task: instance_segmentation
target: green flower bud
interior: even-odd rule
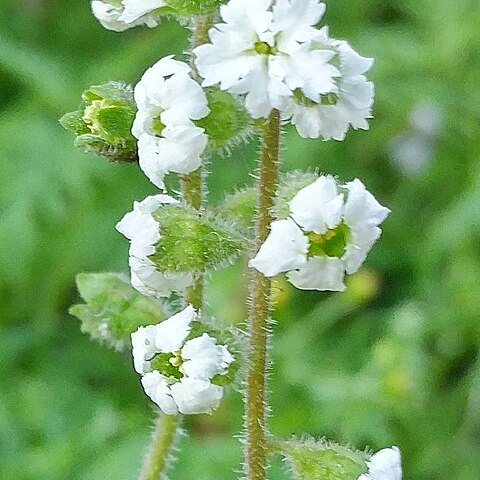
[[[205,89],[208,105],[210,112],[208,116],[195,122],[197,126],[204,128],[209,138],[209,147],[213,150],[221,150],[226,148],[230,145],[237,143],[244,135],[249,125],[249,117],[246,111],[236,99],[230,94],[217,88],[210,87]]]
[[[303,440],[292,440],[275,444],[275,450],[279,452],[285,459],[287,467],[294,479],[299,480],[357,480],[360,475],[367,472],[367,467],[366,462],[369,456],[364,452],[356,451],[329,441],[323,440],[305,439]]]
[[[207,215],[200,217],[195,209],[183,205],[165,205],[152,214],[154,218],[159,224],[161,237],[156,247],[156,252],[150,258],[158,270],[165,272],[200,271],[206,271],[226,264],[232,261],[241,254],[245,245],[245,239],[212,215]]]
[[[75,146],[82,148],[86,151],[104,156],[113,161],[124,162],[132,162],[137,161],[137,154],[136,139],[131,135],[131,130],[136,111],[132,88],[122,82],[110,82],[93,86],[82,93],[82,103],[79,110],[65,114],[60,120],[61,125],[76,134]]]
[[[168,317],[165,307],[160,302],[140,294],[131,285],[125,275],[113,273],[82,273],[77,276],[77,286],[80,294],[85,303],[73,305],[68,312],[80,319],[82,332],[87,333],[95,340],[119,351],[125,349],[130,343],[130,334],[137,330],[139,326],[154,324]]]

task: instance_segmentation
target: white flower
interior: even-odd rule
[[[208,140],[202,128],[185,126],[179,126],[175,127],[165,127],[162,131],[161,136],[156,136],[143,134],[139,137],[138,144],[139,166],[153,184],[160,188],[164,188],[164,178],[167,173],[172,172],[183,174],[189,173],[199,168],[201,164],[201,156],[207,146]]]
[[[161,237],[160,226],[151,214],[166,204],[175,204],[179,202],[168,195],[161,195],[150,196],[140,202],[134,202],[133,211],[126,214],[116,226],[117,230],[130,240],[129,263],[131,274],[131,285],[141,293],[148,296],[159,297],[169,296],[172,291],[184,291],[192,282],[191,274],[180,272],[159,272],[153,263],[148,257],[155,253],[155,247]]]
[[[208,413],[218,408],[220,402],[223,396],[223,388],[213,384],[211,382],[193,378],[186,377],[171,386],[171,393],[180,413],[187,414],[193,414]]]
[[[191,68],[183,62],[179,62],[170,56],[163,58],[145,72],[142,78],[136,86],[134,93],[138,110],[131,133],[138,139],[139,165],[150,180],[160,188],[164,188],[163,178],[169,172],[184,174],[195,170],[201,165],[201,156],[207,146],[208,140],[202,128],[196,127],[193,121],[203,118],[209,114],[206,96],[199,84],[191,78]]]
[[[368,473],[360,476],[357,480],[401,480],[402,476],[401,457],[400,450],[394,446],[392,447],[383,449],[373,455],[367,463],[368,467]]]
[[[304,95],[313,100],[318,100],[321,95],[331,92],[335,87],[334,78],[340,74],[335,67],[328,63],[335,54],[331,48],[312,49],[309,42],[319,33],[315,26],[320,20],[325,10],[325,5],[315,0],[279,0],[274,3],[270,0],[231,0],[228,4],[221,7],[220,12],[224,23],[216,24],[209,33],[211,43],[199,46],[193,51],[197,68],[204,80],[203,85],[208,86],[219,84],[220,88],[235,94],[246,94],[246,108],[254,118],[266,117],[273,108],[281,108],[285,100],[297,89],[301,89]]]
[[[361,266],[374,243],[381,234],[379,226],[389,213],[389,209],[381,206],[357,178],[341,187],[348,196],[340,192],[335,179],[330,176],[321,176],[316,181],[300,190],[290,202],[290,216],[286,219],[273,221],[269,235],[254,258],[248,263],[269,278],[286,271],[288,280],[299,289],[341,291],[345,290],[344,279],[345,272],[349,274],[355,273]]]
[[[300,136],[307,138],[318,138],[343,140],[350,125],[354,128],[367,130],[369,126],[366,119],[371,118],[371,108],[373,103],[374,89],[373,83],[368,81],[364,75],[373,65],[373,59],[361,57],[344,41],[331,40],[319,37],[312,44],[331,49],[335,51],[338,57],[339,68],[341,75],[335,79],[335,87],[330,94],[316,100],[297,91],[295,95],[289,98],[284,107],[282,113],[282,119],[291,119],[291,123],[295,125]]]
[[[186,414],[207,413],[217,408],[223,394],[223,388],[210,382],[215,376],[225,374],[234,359],[225,345],[217,345],[215,339],[206,333],[198,337],[187,340],[191,330],[191,323],[197,319],[197,314],[191,305],[182,311],[157,325],[142,327],[132,334],[132,352],[135,370],[142,375],[142,384],[147,395],[167,414],[181,413]]]
[[[141,25],[146,25],[151,28],[157,26],[159,22],[159,16],[156,10],[161,7],[166,5],[163,0],[129,0],[117,1],[111,0],[107,1],[97,0],[92,0],[91,5],[93,14],[105,28],[118,32],[121,32],[133,27]]]

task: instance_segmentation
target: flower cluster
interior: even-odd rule
[[[205,86],[218,85],[223,89],[235,94],[246,94],[246,108],[254,118],[266,117],[273,108],[280,110],[285,121],[291,119],[301,136],[313,138],[321,137],[343,140],[349,127],[367,129],[373,100],[373,84],[367,81],[364,75],[371,67],[372,60],[360,56],[344,41],[335,40],[329,37],[327,28],[316,28],[325,10],[325,5],[317,0],[232,0],[226,5],[221,7],[220,12],[224,23],[216,24],[209,33],[211,43],[197,47],[194,51],[196,65]]]
[[[144,295],[158,297],[168,297],[172,291],[183,291],[192,281],[192,277],[189,273],[177,272],[161,272],[157,270],[149,257],[155,253],[155,245],[160,241],[160,226],[151,214],[166,204],[179,204],[177,200],[167,195],[160,194],[154,196],[150,196],[140,202],[134,202],[133,211],[127,213],[116,226],[117,230],[130,240],[129,259],[132,286]]]
[[[145,25],[151,28],[156,27],[159,23],[160,19],[157,10],[165,5],[164,0],[110,0],[106,1],[100,0],[93,0],[91,4],[94,15],[106,29],[121,32],[136,26]]]
[[[190,77],[191,69],[186,63],[177,61],[170,56],[163,58],[145,72],[142,78],[135,88],[134,93],[138,110],[131,133],[138,139],[140,167],[153,184],[164,189],[164,176],[169,172],[184,174],[197,170],[201,163],[201,156],[207,146],[208,140],[203,128],[195,126],[193,121],[206,117],[209,113],[206,96],[201,86]]]
[[[181,312],[158,324],[139,328],[132,336],[134,365],[137,372],[142,375],[141,381],[146,393],[160,408],[167,416],[178,413],[187,414],[209,413],[217,408],[223,396],[223,387],[214,384],[215,377],[225,375],[234,359],[225,345],[216,345],[216,340],[206,333],[187,340],[192,330],[192,322],[197,321],[197,314],[193,308],[189,306]]]
[[[268,277],[272,277],[282,272],[287,272],[288,280],[299,289],[342,291],[346,288],[343,281],[345,273],[352,274],[360,268],[373,244],[379,238],[381,231],[379,227],[390,211],[379,204],[358,179],[347,183],[339,188],[335,179],[330,176],[320,176],[316,181],[300,190],[289,203],[290,215],[287,219],[274,221],[271,226],[271,232],[255,257],[249,264]]]
[[[400,450],[394,446],[392,447],[383,449],[373,455],[367,463],[368,467],[368,473],[361,475],[357,480],[401,480],[402,476],[401,457]]]

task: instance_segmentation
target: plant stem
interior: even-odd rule
[[[170,455],[180,421],[180,415],[165,415],[160,413],[155,423],[149,450],[146,455],[139,480],[159,480],[165,475],[168,468]]]
[[[246,404],[246,472],[248,480],[264,480],[266,476],[266,460],[267,452],[266,429],[266,377],[267,361],[268,325],[270,309],[271,281],[255,269],[252,273],[251,285],[251,305],[249,315],[249,365],[247,381]],[[279,111],[273,110],[264,128],[261,155],[261,166],[259,188],[259,205],[256,232],[256,245],[257,251],[268,236],[272,217],[271,211],[277,194],[278,178],[280,124]]]

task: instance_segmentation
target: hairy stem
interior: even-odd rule
[[[165,415],[160,413],[155,423],[152,435],[150,446],[145,458],[139,480],[158,480],[164,477],[167,471],[172,448],[180,421],[180,415]]]
[[[246,404],[246,472],[248,480],[264,480],[266,476],[266,460],[267,452],[266,429],[266,413],[267,409],[266,384],[268,325],[270,309],[271,281],[257,271],[252,271],[251,287],[251,305],[249,315],[249,365],[247,381]],[[264,128],[261,156],[261,166],[259,188],[259,206],[256,230],[256,245],[257,251],[267,237],[272,219],[271,211],[276,197],[278,181],[280,124],[279,111],[273,110]]]

